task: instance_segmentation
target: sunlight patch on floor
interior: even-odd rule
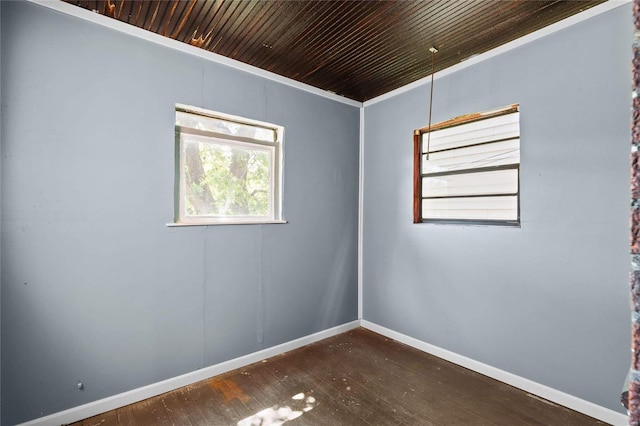
[[[293,420],[312,410],[317,404],[316,399],[312,396],[306,396],[305,393],[298,393],[290,399],[294,401],[288,401],[284,404],[279,405],[275,405],[259,412],[238,422],[236,426],[278,426],[288,421]]]

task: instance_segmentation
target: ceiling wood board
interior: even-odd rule
[[[432,72],[430,47],[434,46],[440,50],[435,56],[435,72],[442,70],[599,4],[605,0],[539,1],[521,0],[453,0],[405,1],[221,0],[153,0],[64,0],[69,3],[159,34],[357,101],[365,101],[426,77]]]

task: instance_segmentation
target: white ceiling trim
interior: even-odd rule
[[[501,54],[520,47],[524,45],[584,21],[629,3],[632,0],[610,0],[601,4],[534,32],[481,54],[467,59],[457,64],[435,73],[434,80],[454,73],[466,68],[487,60]],[[428,76],[409,84],[364,102],[362,106],[366,107],[414,89],[424,85],[430,84],[431,76]],[[631,45],[631,39],[628,44]]]
[[[362,103],[294,80],[224,56],[166,37],[100,14],[59,0],[28,0],[31,2],[44,7],[130,35],[136,37],[173,49],[193,55],[217,63],[246,72],[326,98],[356,107],[362,107]]]

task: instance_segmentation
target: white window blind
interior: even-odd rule
[[[470,222],[494,224],[517,225],[519,221],[519,192],[520,138],[518,105],[503,109],[461,117],[433,125],[431,129],[421,129],[416,132],[417,157],[415,164],[419,174],[413,182],[419,186],[414,193],[414,222]]]

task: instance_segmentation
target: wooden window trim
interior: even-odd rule
[[[421,134],[428,133],[431,131],[441,130],[446,128],[453,127],[478,121],[480,120],[492,118],[517,112],[519,111],[519,104],[515,104],[502,108],[489,111],[475,113],[459,116],[448,120],[433,124],[430,128],[426,126],[416,130],[415,132],[419,132]]]
[[[413,214],[414,216],[413,223],[422,223],[422,187],[421,164],[422,153],[421,150],[421,134],[418,130],[414,132],[414,187]]]

